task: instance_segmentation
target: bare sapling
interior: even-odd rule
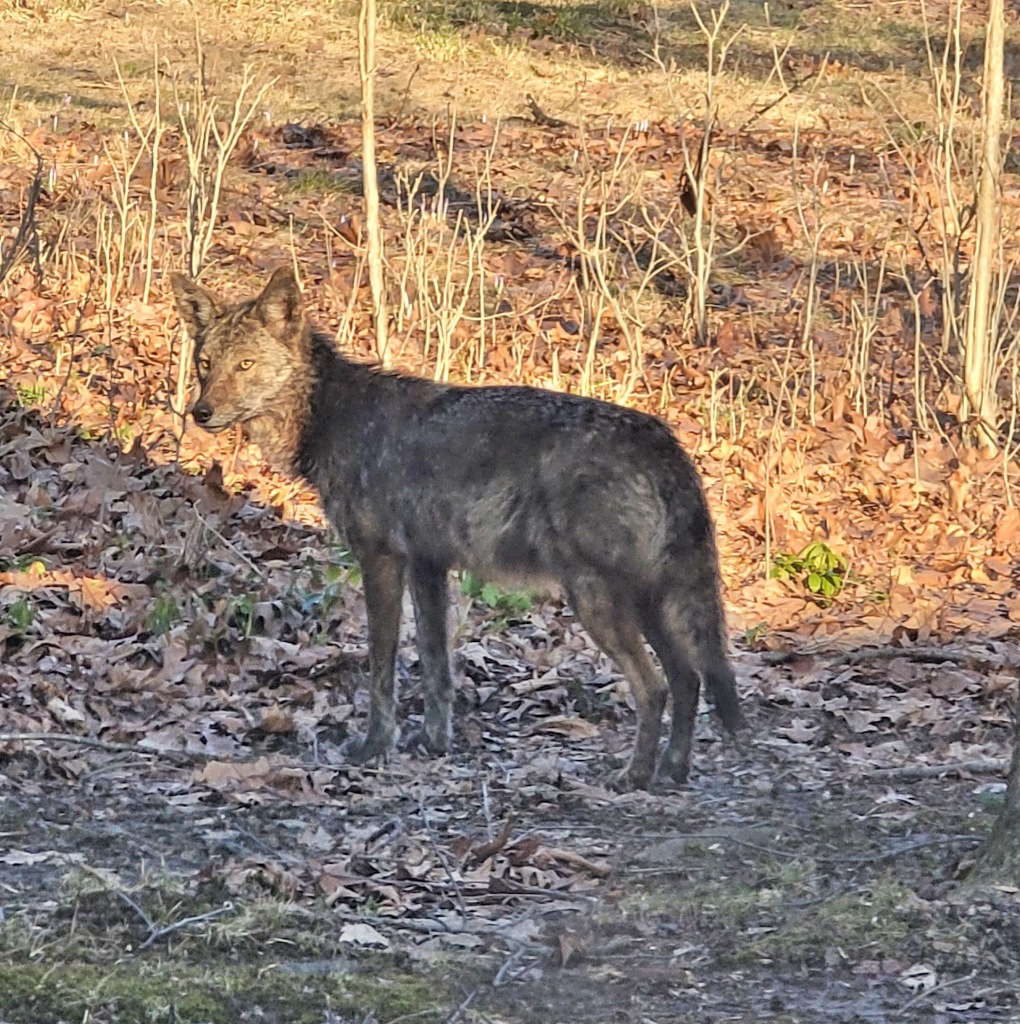
[[[228,163],[240,140],[275,79],[258,86],[252,68],[245,65],[237,92],[225,119],[221,116],[224,103],[213,95],[207,81],[203,47],[196,23],[196,39],[194,87],[190,98],[183,97],[179,83],[179,75],[171,68],[170,75],[179,128],[185,145],[188,178],[185,238],[187,272],[193,278],[199,277],[213,239]],[[171,406],[177,420],[178,440],[183,434],[195,340],[185,330],[176,367],[176,381]]]
[[[966,439],[990,456],[998,450],[999,403],[997,395],[1000,305],[996,284],[1002,261],[1001,217],[1000,212],[1002,158],[1001,141],[1005,95],[1004,84],[1004,0],[989,0],[982,86],[982,143],[978,179],[975,250],[972,261],[963,342],[963,391],[961,405],[961,418]]]
[[[491,182],[491,162],[488,155],[480,169],[476,167],[474,200],[451,209],[449,186],[455,151],[455,120],[451,118],[446,157],[440,155],[435,177],[429,177],[428,195],[424,187],[428,171],[403,176],[398,183],[398,203],[403,225],[398,328],[414,318],[423,334],[421,364],[430,366],[435,380],[447,381],[463,346],[456,343],[466,323],[471,323],[470,335],[484,338],[486,326],[484,255],[487,235],[496,218],[498,210]],[[462,371],[470,379],[473,365],[480,370],[480,360],[469,358]],[[476,348],[476,358],[483,351]]]
[[[148,303],[152,284],[154,269],[154,251],[158,217],[158,194],[161,166],[161,144],[165,129],[162,114],[161,82],[158,50],[153,49],[153,80],[154,93],[149,116],[143,119],[131,99],[118,62],[114,59],[114,65],[121,93],[129,119],[138,143],[137,155],[132,163],[130,175],[118,179],[118,184],[123,186],[123,207],[127,205],[128,194],[127,186],[142,161],[148,165],[148,210],[143,229],[144,245],[143,256],[142,302]],[[111,162],[116,174],[116,163],[111,158]],[[126,210],[122,210],[122,221]]]
[[[358,28],[359,75],[361,90],[361,107],[363,186],[368,269],[373,308],[373,317],[377,357],[382,367],[388,367],[390,359],[384,273],[384,251],[380,220],[378,177],[375,145],[374,86],[376,72],[375,35],[377,14],[375,0],[361,0]]]

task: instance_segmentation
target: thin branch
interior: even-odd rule
[[[10,247],[0,260],[0,284],[4,280],[24,250],[32,241],[37,272],[41,275],[38,235],[38,228],[35,217],[35,208],[41,192],[44,174],[44,166],[42,156],[26,138],[7,123],[0,121],[0,128],[8,132],[26,145],[35,157],[36,167],[32,182],[29,188],[17,231]]]
[[[160,939],[174,932],[191,925],[204,922],[234,911],[233,903],[227,901],[220,907],[202,914],[187,917],[150,933],[148,937],[138,948],[139,953]]]
[[[197,760],[204,761],[210,759],[209,755],[179,751],[151,749],[132,744],[115,743],[98,740],[88,737],[71,734],[44,732],[2,732],[0,736],[0,743],[11,742],[36,742],[69,743],[101,750],[112,753],[127,753],[172,759]]]

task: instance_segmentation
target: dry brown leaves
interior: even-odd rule
[[[355,571],[330,544],[311,494],[268,471],[256,449],[187,432],[178,452],[168,406],[176,341],[170,304],[159,283],[144,297],[136,265],[107,306],[99,272],[85,260],[68,260],[58,286],[21,264],[0,295],[6,385],[0,437],[0,729],[130,745],[187,773],[145,775],[168,801],[341,805],[365,816],[345,837],[302,831],[289,854],[231,863],[227,884],[319,897],[350,912],[371,905],[385,918],[420,918],[467,908],[483,916],[511,896],[585,894],[602,883],[609,864],[605,845],[492,819],[484,832],[457,823],[458,806],[481,799],[479,777],[497,765],[532,812],[565,786],[596,806],[614,805],[603,783],[632,726],[625,685],[556,601],[494,626],[492,613],[461,600],[462,711],[458,747],[466,762],[439,772],[400,757],[380,775],[343,768],[338,743],[362,716],[353,694],[364,662],[364,614]],[[720,160],[739,161],[745,176],[719,210],[721,230],[747,242],[735,282],[717,294],[715,347],[695,348],[679,331],[676,303],[648,333],[641,379],[631,401],[665,414],[699,462],[718,518],[732,625],[751,650],[802,652],[789,666],[740,655],[742,684],[750,705],[781,709],[782,725],[758,740],[791,771],[813,776],[835,756],[844,771],[1001,756],[1020,602],[1014,566],[1020,550],[1020,513],[1012,507],[1013,465],[971,458],[948,438],[909,429],[911,375],[897,357],[905,306],[896,292],[877,326],[875,373],[891,400],[866,412],[847,399],[846,334],[837,329],[847,290],[836,282],[824,296],[834,317],[815,331],[814,381],[789,308],[789,291],[804,269],[804,227],[766,175],[792,167],[788,139],[767,129],[723,138]],[[371,353],[356,250],[356,130],[332,124],[301,146],[276,129],[252,133],[219,228],[215,262],[245,288],[265,268],[290,259],[290,218],[322,323],[337,327],[336,295],[356,308],[347,342],[360,355]],[[583,361],[582,315],[569,288],[572,255],[548,210],[575,201],[579,177],[547,166],[571,167],[580,142],[573,130],[506,125],[495,157],[507,234],[487,250],[487,272],[500,278],[507,319],[487,343],[473,380],[526,380],[574,389]],[[865,136],[830,151],[823,133],[805,133],[802,153],[829,161],[828,217],[865,226],[833,233],[830,257],[872,251],[891,226]],[[57,224],[86,202],[109,203],[115,175],[96,131],[82,125],[64,135],[40,128],[33,141],[59,168],[45,211]],[[609,130],[586,139],[588,160],[607,163],[628,146],[646,170],[648,200],[668,209],[682,176],[684,138],[672,124],[637,133]],[[838,597],[823,604],[799,584],[768,578],[769,559],[819,539],[841,555],[851,570]],[[0,746],[12,765],[29,749],[53,777],[75,781],[103,751],[17,740]],[[158,171],[168,247],[155,255],[167,267],[180,245],[181,175],[170,165]],[[382,130],[380,148],[394,160],[421,162],[433,147],[428,125]],[[454,139],[463,173],[494,142],[492,125],[460,125]],[[608,319],[597,357],[606,388],[617,380],[625,348],[621,327]],[[426,349],[412,309],[397,357],[418,370]],[[896,645],[903,654],[860,666],[837,662],[840,655],[879,642]],[[382,830],[370,808],[406,798],[419,813]],[[24,169],[0,165],[0,199],[15,212]],[[738,400],[736,420],[713,419],[705,395],[716,387]],[[327,194],[294,192],[305,171],[333,173],[339,188]],[[911,651],[943,644],[965,659],[940,666],[916,662]],[[546,179],[527,199],[506,198],[541,169]],[[68,246],[88,255],[94,242],[83,228]],[[29,773],[14,770],[1,785],[32,787]],[[401,677],[413,682],[415,654],[408,643]],[[820,402],[812,420],[804,397],[816,384]],[[353,930],[352,944],[381,944],[370,932]],[[884,182],[906,182],[887,161]]]

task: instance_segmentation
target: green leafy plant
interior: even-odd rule
[[[315,612],[322,615],[328,615],[341,600],[345,589],[360,584],[362,577],[360,568],[350,557],[347,551],[338,552],[338,561],[329,563],[323,570],[315,569],[311,574],[309,589],[304,593],[301,603],[301,609],[303,613]]]
[[[30,571],[33,565],[37,565],[41,571],[45,571],[49,567],[35,554],[22,554],[7,558],[0,558],[0,572],[23,572]]]
[[[774,555],[769,573],[770,577],[795,583],[803,587],[811,594],[829,601],[840,593],[850,577],[846,560],[822,542],[812,542],[797,554],[781,553]]]
[[[174,597],[169,594],[160,594],[155,597],[153,604],[146,617],[145,623],[148,629],[158,635],[166,634],[179,620],[181,616],[180,610]]]
[[[756,646],[766,633],[768,628],[766,623],[762,622],[748,628],[744,630],[743,641],[745,645],[752,648]]]
[[[505,591],[495,584],[481,579],[468,571],[464,571],[461,576],[461,589],[463,594],[503,618],[522,615],[531,609],[534,603],[534,593],[523,590]]]
[[[40,404],[45,401],[47,394],[44,384],[28,385],[18,384],[16,390],[16,404],[24,408]]]
[[[7,625],[15,632],[21,634],[25,633],[31,625],[34,619],[35,612],[33,604],[28,598],[20,598],[7,608],[6,617]]]
[[[229,625],[239,630],[245,638],[251,637],[255,624],[255,600],[249,593],[231,597],[229,604],[226,618]]]

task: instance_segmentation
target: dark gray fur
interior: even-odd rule
[[[452,684],[446,625],[448,571],[457,566],[481,575],[555,581],[562,585],[582,624],[628,678],[638,711],[637,741],[622,784],[646,787],[653,777],[667,691],[673,696],[672,729],[660,770],[677,782],[686,780],[700,684],[703,680],[724,725],[733,731],[742,723],[733,675],[727,660],[717,554],[710,515],[696,468],[665,425],[653,417],[612,404],[526,387],[457,387],[379,371],[341,358],[329,337],[315,331],[304,316],[298,285],[290,271],[278,270],[257,298],[230,305],[178,274],[172,278],[179,309],[194,339],[201,392],[192,414],[209,431],[239,423],[270,457],[307,478],[320,494],[326,513],[362,565],[368,615],[372,688],[368,731],[347,744],[348,757],[359,761],[384,755],[397,740],[394,672],[403,589],[409,583],[414,605],[425,702],[423,745],[439,754],[450,748]],[[647,638],[665,669],[665,681],[645,648]]]

